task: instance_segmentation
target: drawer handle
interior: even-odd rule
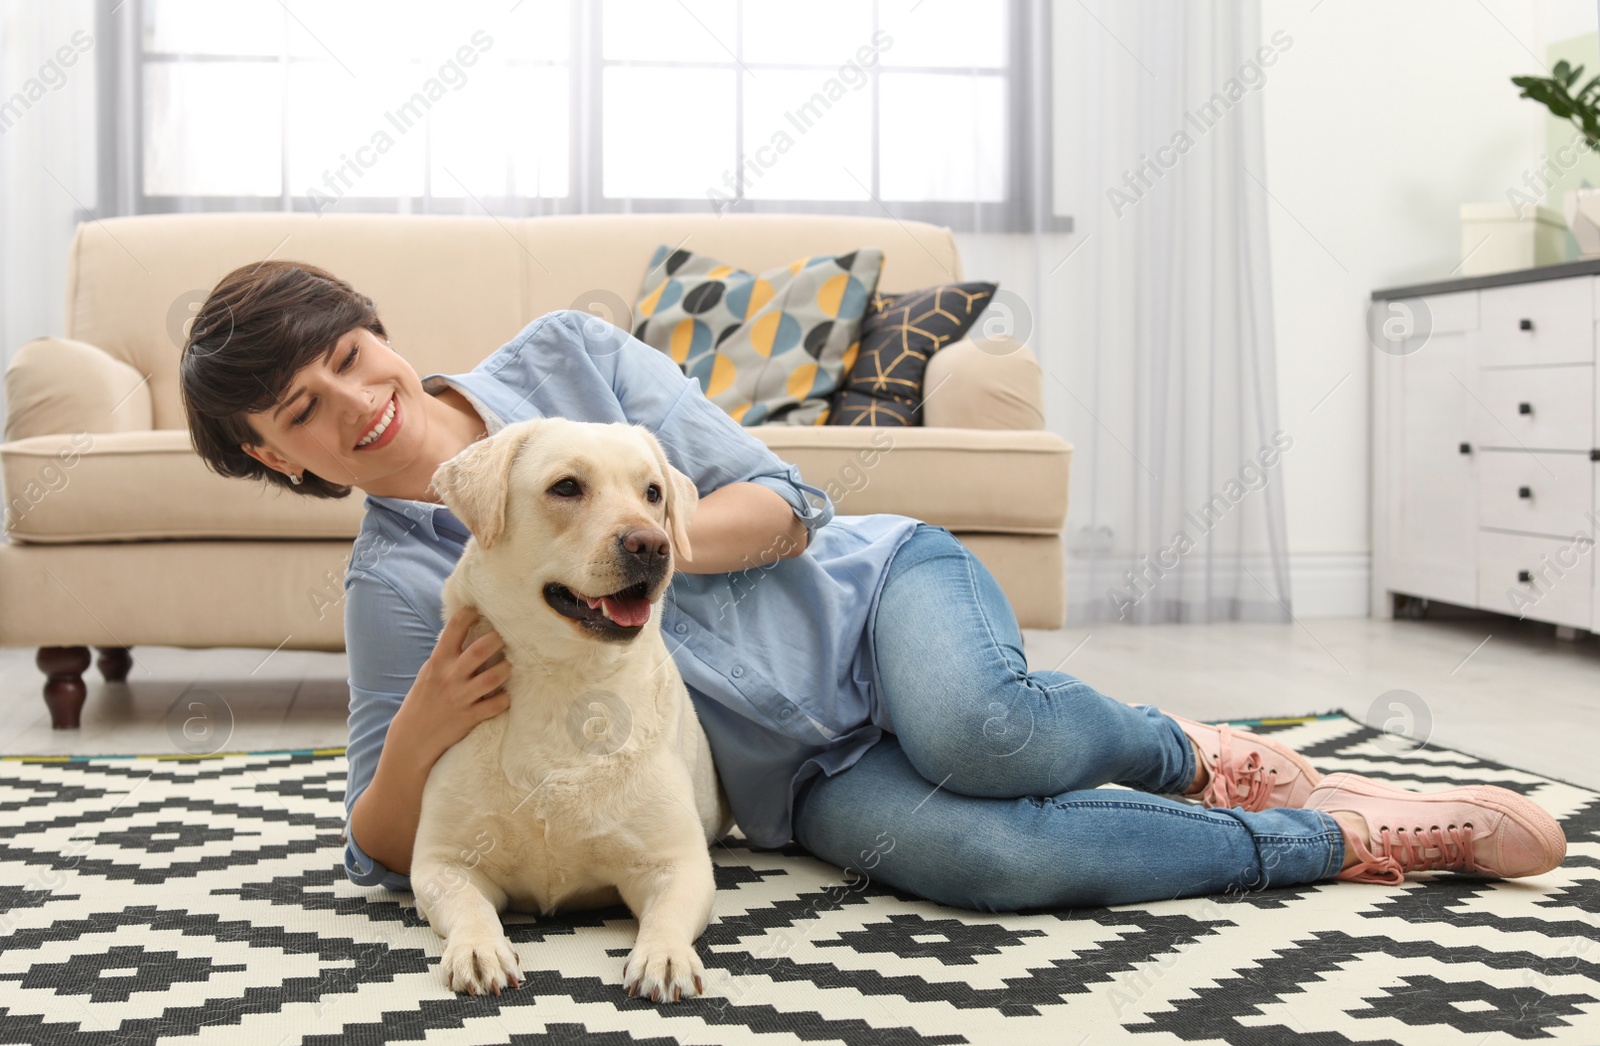
[[[1519,570],[1517,577],[1518,581],[1524,583],[1528,583],[1532,581],[1532,576],[1530,571],[1526,570]]]
[[[1534,412],[1531,403],[1527,402],[1520,402],[1518,406],[1518,411],[1520,415],[1530,415]]]
[[[1519,321],[1519,329],[1523,331],[1531,331],[1535,328],[1532,319],[1524,318]]]
[[[1471,443],[1463,442],[1459,444],[1459,453],[1463,455],[1468,455],[1472,453]]]
[[[1518,497],[1522,499],[1531,499],[1532,495],[1531,487],[1525,486],[1518,487]]]

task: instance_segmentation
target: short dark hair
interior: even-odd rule
[[[237,268],[219,281],[197,313],[181,354],[179,383],[192,443],[209,468],[225,477],[258,478],[300,494],[331,499],[347,498],[353,489],[305,471],[300,485],[242,451],[241,444],[262,445],[263,440],[246,415],[270,409],[284,397],[295,374],[311,362],[328,359],[345,333],[361,327],[388,338],[371,299],[357,292],[350,284],[314,265],[291,261],[265,261]]]

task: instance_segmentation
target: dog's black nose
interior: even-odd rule
[[[622,534],[618,540],[622,551],[628,555],[647,565],[654,565],[666,559],[670,553],[669,537],[662,530],[652,527],[639,527]]]

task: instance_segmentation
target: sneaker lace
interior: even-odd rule
[[[1238,804],[1251,812],[1265,807],[1272,786],[1258,752],[1252,750],[1243,761],[1235,760],[1232,753],[1232,732],[1226,724],[1219,727],[1217,763],[1209,768],[1210,779],[1204,793],[1206,805],[1216,807],[1230,807]]]
[[[1369,848],[1352,835],[1346,842],[1358,856],[1358,863],[1342,871],[1339,878],[1396,884],[1403,881],[1405,871],[1457,870],[1472,874],[1480,871],[1473,849],[1475,837],[1471,829],[1452,824],[1442,827],[1436,825],[1426,829],[1417,826],[1409,830],[1380,826],[1375,836],[1376,846]]]

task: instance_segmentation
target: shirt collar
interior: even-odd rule
[[[373,495],[368,494],[365,502],[368,509],[379,508],[398,518],[407,530],[419,531],[431,541],[436,542],[446,538],[463,544],[465,539],[459,536],[467,530],[446,506],[422,501]]]
[[[507,424],[487,402],[489,387],[479,388],[478,381],[482,376],[476,371],[450,375],[439,373],[429,374],[421,379],[422,389],[428,394],[435,395],[447,388],[453,388],[470,402],[485,422],[488,435],[493,435]]]

